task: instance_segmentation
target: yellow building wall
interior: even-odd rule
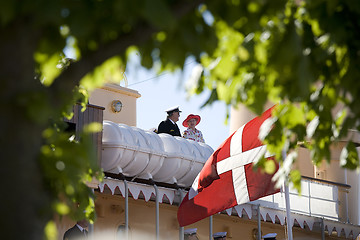
[[[109,120],[116,123],[122,123],[126,124],[130,126],[136,126],[136,99],[142,96],[135,90],[129,89],[130,88],[125,88],[115,84],[107,84],[102,87],[95,90],[91,93],[89,99],[89,103],[92,104],[104,107],[105,109],[103,112],[103,120]],[[111,105],[114,100],[120,100],[123,105],[122,109],[119,113],[115,113],[112,109]]]
[[[96,207],[97,219],[94,225],[94,240],[117,240],[123,238],[117,238],[117,228],[121,225],[125,225],[125,199],[120,195],[114,195],[96,192]],[[134,240],[148,240],[156,239],[155,210],[155,202],[151,201],[147,202],[142,199],[135,200],[129,196],[129,239]],[[240,218],[237,216],[229,216],[225,214],[217,214],[213,216],[213,233],[227,231],[227,239],[240,240],[256,240],[254,233],[257,233],[257,219]],[[160,203],[159,212],[159,240],[175,240],[179,239],[179,228],[177,220],[177,206],[163,203]],[[277,239],[282,240],[286,239],[286,225],[274,224],[270,222],[261,221],[262,236],[268,233],[277,233]],[[209,240],[209,217],[196,223],[185,227],[185,229],[190,228],[197,228],[197,235],[200,240]],[[292,227],[294,239],[301,240],[301,239],[314,240],[321,239],[321,234],[312,232],[308,229],[302,229],[298,227]],[[65,218],[58,222],[59,238],[61,239],[66,229],[74,225],[75,223]],[[329,236],[326,232],[326,240],[337,239],[342,239],[334,236]]]
[[[95,201],[97,217],[94,227],[94,240],[120,240],[124,238],[117,238],[117,228],[121,225],[125,225],[125,199],[120,195],[114,195],[96,192],[96,203]],[[136,200],[130,197],[128,202],[129,204],[129,240],[151,240],[156,239],[155,210],[155,202],[151,201],[147,202],[142,199]],[[225,214],[217,214],[213,216],[213,233],[227,231],[227,240],[257,240],[254,234],[257,232],[257,220],[255,216],[253,219],[241,218],[237,216],[229,216]],[[159,204],[159,240],[179,240],[179,228],[177,220],[177,206],[163,203]],[[286,240],[286,223],[284,226],[270,222],[261,221],[262,236],[268,233],[277,233],[277,240]],[[300,240],[316,240],[321,239],[321,234],[313,232],[308,229],[302,229],[298,227],[292,227],[293,239]],[[209,240],[209,217],[196,223],[185,227],[185,229],[190,228],[197,228],[197,235],[200,240]],[[57,223],[59,235],[58,239],[61,240],[64,232],[76,223],[66,218],[62,219],[57,219]],[[325,240],[338,239],[343,239],[342,237],[330,236],[326,233]]]

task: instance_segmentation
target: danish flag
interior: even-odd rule
[[[266,150],[266,146],[262,144],[258,137],[261,125],[267,119],[271,118],[272,107],[266,111],[260,116],[253,119],[241,127],[222,143],[218,149],[211,155],[198,175],[195,179],[189,191],[182,201],[177,213],[180,226],[185,226],[196,222],[209,216],[240,204],[255,200],[262,197],[277,193],[280,189],[275,189],[275,183],[271,181],[273,174],[262,173],[260,169],[253,169],[253,164],[263,156],[268,160],[272,158]]]

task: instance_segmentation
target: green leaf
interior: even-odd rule
[[[301,193],[301,172],[298,170],[293,170],[290,172],[289,179],[293,184],[293,186],[298,192],[300,196]]]
[[[101,132],[102,130],[102,124],[97,122],[94,122],[90,123],[84,126],[84,133],[90,134],[91,133]]]
[[[55,207],[55,208],[58,214],[59,213],[61,215],[66,215],[70,212],[70,208],[65,204],[60,202],[56,204]]]
[[[63,58],[60,53],[57,53],[50,56],[46,55],[47,54],[36,53],[35,56],[36,61],[40,63],[40,70],[41,76],[40,78],[42,83],[46,86],[50,86],[56,77],[61,73],[61,69],[63,68],[62,61]]]
[[[0,4],[0,26],[4,26],[8,24],[11,20],[13,20],[17,13],[16,10],[16,6],[17,2],[15,1],[1,1]]]
[[[175,23],[174,17],[173,17],[168,5],[163,1],[159,0],[145,0],[145,2],[143,6],[142,7],[142,13],[146,20],[147,20],[155,26],[161,28],[173,27]]]
[[[284,112],[282,112],[283,114],[280,119],[280,120],[284,126],[285,125],[289,128],[293,128],[297,125],[303,125],[306,123],[305,116],[304,112],[298,107],[293,105],[287,105]]]
[[[344,168],[352,169],[353,170],[357,169],[359,166],[359,158],[357,150],[354,143],[350,142],[342,149],[340,156],[340,166]]]
[[[267,174],[273,174],[276,170],[276,165],[274,161],[275,160],[270,160],[272,159],[268,160],[267,160],[264,165],[264,169]]]
[[[45,227],[45,231],[44,229],[46,240],[54,240],[58,239],[57,236],[58,235],[56,223],[53,221],[48,221]]]
[[[105,83],[115,83],[120,84],[120,82],[125,82],[127,85],[127,80],[125,75],[124,72],[125,67],[121,58],[116,56],[116,57],[111,58],[103,63],[103,64],[95,68],[93,72],[88,74],[82,79],[80,83],[82,87],[88,91],[91,91],[98,87],[102,86]]]

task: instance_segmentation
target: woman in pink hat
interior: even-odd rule
[[[196,125],[198,125],[201,119],[199,115],[189,114],[187,117],[182,123],[184,127],[188,127],[187,128],[183,133],[183,137],[187,139],[193,140],[197,142],[201,142],[203,143],[205,142],[201,131],[195,128]]]

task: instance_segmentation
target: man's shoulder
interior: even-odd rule
[[[163,121],[159,124],[158,129],[158,133],[168,133],[172,130],[170,129],[173,129],[173,124],[171,124],[170,119],[169,121],[168,119]]]
[[[68,239],[74,236],[74,234],[76,235],[79,231],[80,233],[80,229],[75,225],[74,226],[68,229],[64,234],[64,239]]]
[[[168,119],[161,121],[159,125],[166,125],[170,123],[170,120]]]
[[[75,225],[74,226],[70,228],[65,232],[70,232],[75,230],[79,228]]]

